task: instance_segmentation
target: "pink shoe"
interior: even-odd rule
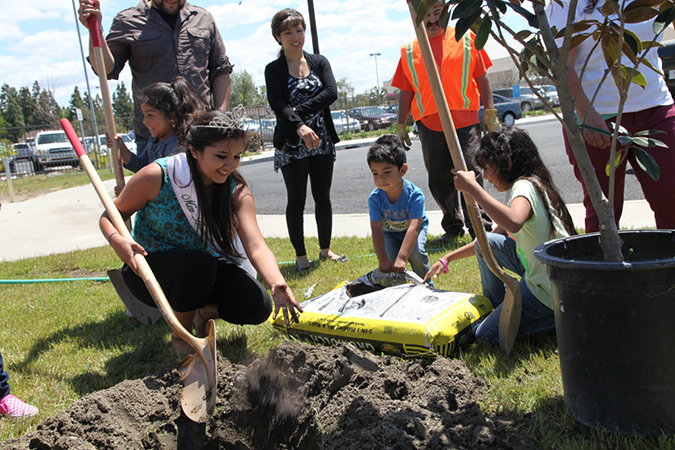
[[[0,402],[0,415],[4,415],[14,419],[20,419],[34,416],[38,414],[38,408],[35,407],[24,402],[18,398],[12,395],[6,395]]]

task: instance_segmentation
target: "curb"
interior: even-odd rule
[[[336,144],[335,143],[336,151],[361,147],[368,146],[375,142],[379,136],[369,138],[346,140],[348,141],[341,141]],[[274,158],[274,149],[270,150],[264,150],[258,154],[247,156],[242,159],[242,164],[247,163],[252,163],[268,161]],[[556,121],[555,115],[550,114],[545,115],[530,117],[518,120],[517,124],[524,124],[551,121]],[[419,140],[417,136],[411,134],[411,140]]]

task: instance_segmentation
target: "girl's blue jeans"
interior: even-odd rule
[[[528,287],[524,277],[525,269],[517,253],[516,244],[512,238],[496,233],[487,233],[488,240],[496,260],[504,269],[508,269],[521,277],[520,284],[520,290],[522,298],[522,314],[518,331],[517,338],[526,337],[555,329],[554,311],[538,300]],[[476,341],[482,340],[494,346],[499,345],[499,319],[506,290],[506,286],[489,268],[476,241],[476,252],[482,283],[483,295],[489,299],[495,310],[482,322],[476,330]]]
[[[4,398],[7,394],[8,396],[10,392],[9,382],[8,384],[9,377],[7,373],[4,369],[2,354],[0,352],[0,399]]]

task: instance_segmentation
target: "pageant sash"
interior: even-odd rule
[[[199,233],[200,227],[199,209],[198,200],[185,153],[179,153],[169,158],[167,164],[168,173],[174,192],[181,207],[187,219],[195,231]],[[208,240],[208,246],[222,257],[238,265],[254,277],[257,275],[255,270],[246,254],[238,233],[233,242],[234,251],[244,256],[239,258],[225,255],[216,242],[211,239]]]

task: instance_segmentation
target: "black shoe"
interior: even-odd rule
[[[321,261],[330,260],[334,262],[347,262],[348,260],[349,259],[345,256],[337,255],[336,254],[334,258],[330,258],[326,256],[324,256],[320,251],[319,256],[319,260]]]
[[[461,237],[465,234],[464,230],[460,230],[459,232],[453,233],[446,232],[440,237],[435,240],[434,241],[435,244],[444,245]]]

